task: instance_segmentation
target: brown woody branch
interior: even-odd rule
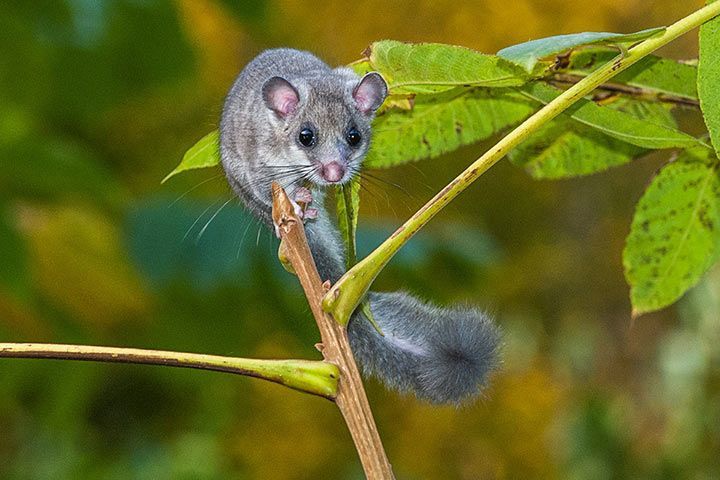
[[[340,380],[335,401],[343,416],[350,432],[367,478],[371,480],[380,479],[394,479],[392,469],[382,445],[358,369],[351,351],[346,330],[321,308],[321,302],[329,286],[323,283],[319,275],[307,242],[302,222],[298,218],[286,193],[277,183],[273,183],[273,221],[278,228],[281,236],[281,256],[290,262],[300,281],[321,334],[322,344],[318,346],[326,361],[336,365],[340,371]]]

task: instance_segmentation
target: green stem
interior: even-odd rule
[[[356,231],[354,219],[357,214],[354,210],[354,206],[352,198],[352,191],[353,187],[352,183],[347,183],[341,186],[343,200],[345,207],[345,221],[347,225],[345,243],[347,247],[346,268],[349,269],[357,263],[356,242]]]
[[[323,308],[342,324],[346,323],[376,277],[399,249],[421,228],[426,224],[443,208],[474,181],[508,153],[512,149],[541,127],[602,84],[646,56],[685,33],[720,14],[720,0],[702,8],[668,27],[663,34],[643,41],[617,57],[575,84],[529,118],[507,135],[438,193],[377,248],[348,271],[330,290],[323,299]]]
[[[157,365],[181,367],[225,372],[255,377],[281,384],[290,388],[334,400],[337,393],[339,371],[335,365],[321,361],[293,360],[270,360],[241,358],[179,352],[95,346],[30,343],[0,343],[0,358],[32,358],[74,360]]]

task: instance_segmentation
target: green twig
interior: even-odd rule
[[[290,388],[334,400],[337,392],[339,372],[335,365],[321,361],[293,360],[263,360],[179,352],[95,346],[33,343],[0,343],[0,358],[28,358],[74,360],[157,365],[181,367],[225,372],[255,377],[281,384]]]
[[[507,135],[438,193],[377,248],[346,273],[329,291],[323,300],[323,308],[342,324],[346,323],[376,277],[399,249],[421,228],[452,200],[511,150],[541,127],[602,84],[656,50],[689,31],[720,14],[720,0],[702,8],[668,27],[663,34],[643,41],[579,81],[529,118]]]

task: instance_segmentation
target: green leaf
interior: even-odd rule
[[[720,17],[713,19],[701,26],[700,31],[699,59],[698,70],[698,88],[702,112],[716,152],[720,152],[720,91],[718,87],[720,83]]]
[[[182,160],[178,166],[163,179],[161,183],[165,182],[172,177],[186,170],[210,167],[216,166],[220,163],[219,142],[219,130],[214,130],[201,139],[185,153]]]
[[[535,179],[558,179],[586,175],[603,171],[626,163],[645,152],[643,149],[609,137],[596,130],[584,126],[566,117],[561,117],[540,129],[527,140],[511,151],[507,156],[512,163],[522,167]]]
[[[364,165],[372,168],[385,168],[427,158],[435,157],[454,150],[462,146],[488,138],[495,133],[519,123],[535,110],[531,102],[509,91],[478,89],[456,89],[439,95],[417,95],[412,110],[393,109],[377,117],[374,123],[372,144]]]
[[[362,58],[351,63],[347,65],[349,69],[350,67],[357,74],[361,76],[369,72],[374,70],[368,58]]]
[[[607,135],[622,141],[641,147],[652,149],[675,148],[687,148],[704,144],[700,140],[673,128],[653,123],[614,109],[601,106],[589,100],[581,99],[562,113],[568,115],[575,120],[585,125],[598,130]],[[544,104],[549,103],[562,92],[541,82],[534,82],[523,89],[524,94]]]
[[[391,93],[430,93],[447,90],[458,86],[499,87],[519,86],[525,83],[527,76],[522,70],[510,62],[495,56],[483,54],[470,49],[458,46],[432,43],[423,43],[415,44],[386,40],[373,43],[365,53],[370,63],[357,62],[356,70],[361,74],[364,67],[380,72],[388,83]]]
[[[642,98],[652,97],[656,100],[676,100],[681,99],[694,103],[698,99],[696,82],[697,72],[697,67],[690,63],[652,56],[647,56],[609,81],[611,85],[623,84],[634,88],[625,93]],[[572,52],[561,69],[554,66],[554,73],[565,73],[575,75],[585,76],[617,56],[617,51],[605,48],[587,48]]]
[[[604,108],[611,108],[625,113],[641,120],[672,129],[677,129],[677,122],[672,113],[672,105],[654,102],[648,102],[630,97],[632,98],[619,98],[605,105]]]
[[[626,279],[631,287],[631,298],[634,315],[655,311],[671,304],[691,288],[720,256],[720,178],[718,174],[719,163],[705,149],[693,149],[682,154],[676,161],[668,163],[653,180],[638,203],[623,255],[623,261]]]
[[[350,268],[357,262],[356,241],[356,236],[360,199],[359,195],[360,187],[360,180],[357,178],[352,181],[337,187],[335,193],[336,195],[338,223],[342,238],[346,248],[346,269]]]
[[[629,162],[634,158],[644,155],[647,150],[612,138],[597,130],[577,122],[566,116],[561,116],[543,127],[507,155],[512,163],[523,167],[535,179],[552,179],[573,177],[600,172]],[[631,99],[621,99],[605,107],[620,110],[638,118],[642,118],[660,125],[675,126],[675,121],[667,106],[661,104],[644,102]]]
[[[528,72],[532,72],[537,62],[541,59],[584,45],[595,45],[600,44],[621,45],[634,43],[661,34],[665,31],[665,27],[656,27],[629,34],[624,34],[601,32],[587,32],[553,36],[535,40],[504,48],[498,52],[498,56],[506,59],[522,67]]]

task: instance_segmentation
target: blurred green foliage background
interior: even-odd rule
[[[318,336],[295,279],[276,264],[276,241],[233,202],[216,214],[231,195],[219,170],[184,174],[161,186],[159,182],[197,139],[217,126],[224,94],[243,65],[264,48],[285,45],[312,50],[332,64],[349,63],[372,41],[385,38],[462,44],[488,53],[531,38],[580,31],[630,31],[667,24],[700,6],[701,2],[622,0],[471,0],[334,2],[201,0],[11,0],[0,3],[0,338],[4,341],[35,341],[130,346],[243,356],[319,358],[313,346]],[[398,478],[577,478],[720,478],[720,270],[716,268],[675,307],[632,321],[620,257],[633,207],[662,157],[650,157],[606,173],[572,180],[535,182],[505,161],[493,168],[400,253],[375,286],[379,289],[407,288],[439,303],[465,301],[487,306],[506,332],[503,367],[483,401],[462,409],[430,407],[396,395],[370,380],[368,394]],[[363,478],[342,419],[330,402],[259,381],[213,373],[162,368],[28,360],[1,360],[0,365],[0,479],[239,479]],[[377,174],[393,184],[371,183],[363,196],[358,249],[365,254],[488,146],[475,145],[448,156]],[[696,39],[690,34],[662,52],[677,59],[696,56]]]

